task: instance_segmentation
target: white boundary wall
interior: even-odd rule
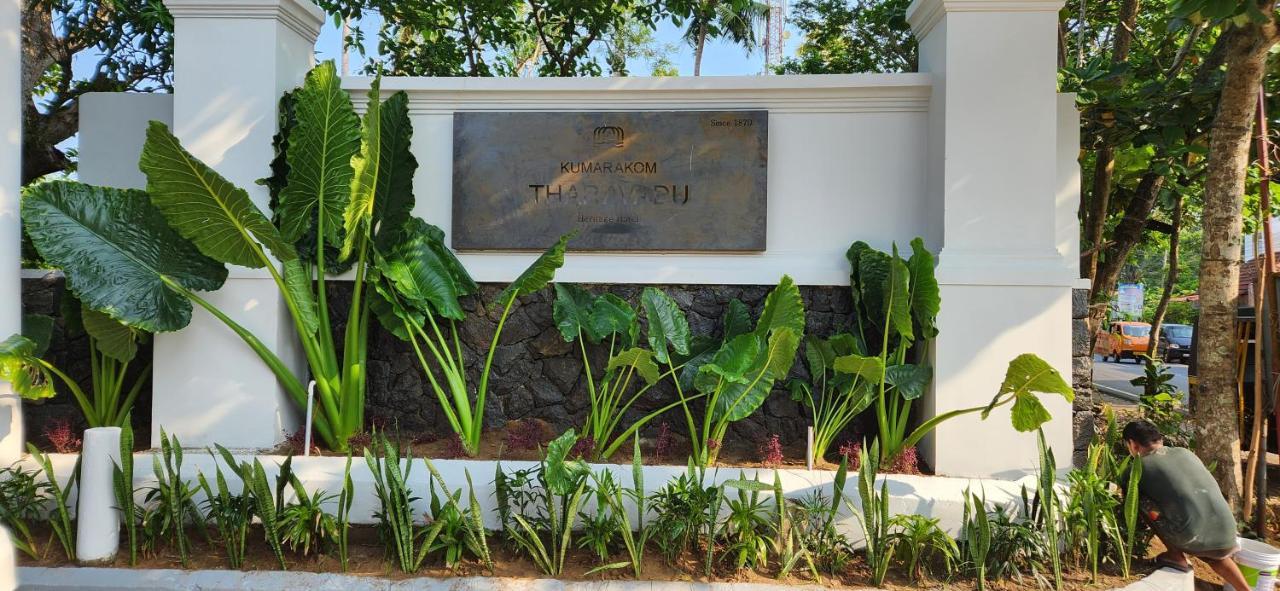
[[[15,274],[20,272],[21,250],[21,228],[19,214],[19,190],[21,183],[22,96],[18,92],[21,68],[20,35],[20,21],[23,4],[21,0],[0,0],[0,87],[9,91],[0,94],[0,277],[8,277],[0,282],[0,340],[21,330],[21,288]],[[7,383],[0,382],[0,464],[7,465],[20,457],[23,452],[24,434],[20,399],[15,395]]]
[[[768,109],[770,114],[768,251],[756,254],[570,254],[558,279],[578,282],[637,283],[771,284],[786,272],[803,285],[847,284],[846,246],[859,238],[881,249],[920,235],[939,256],[938,274],[943,293],[942,332],[933,353],[936,376],[924,409],[926,415],[986,404],[995,392],[1009,360],[1021,353],[1036,353],[1070,376],[1070,305],[1078,248],[1074,220],[1080,180],[1075,164],[1077,119],[1070,96],[1056,94],[1053,32],[1060,0],[916,0],[907,15],[921,42],[921,74],[643,79],[385,79],[383,91],[407,90],[415,126],[413,148],[421,164],[415,184],[417,214],[448,230],[451,205],[452,113],[461,110],[575,110]],[[267,176],[277,97],[301,81],[323,15],[305,0],[168,0],[178,31],[172,122],[177,133],[195,152],[265,205],[266,194],[251,181]],[[190,328],[157,338],[154,422],[196,446],[217,442],[236,448],[268,448],[297,423],[294,410],[262,363],[225,328],[198,312]],[[1035,464],[1034,436],[1012,432],[1005,411],[983,423],[974,415],[945,423],[923,448],[938,473],[970,476],[1013,475]],[[234,268],[227,286],[214,298],[288,359],[297,357],[274,286],[259,272]],[[509,281],[532,259],[532,254],[466,253],[462,259],[479,281]],[[1045,400],[1055,418],[1045,429],[1064,466],[1071,450],[1071,408],[1064,400]],[[109,142],[81,156],[110,170],[136,170],[136,153]],[[161,105],[113,108],[116,123],[164,114]],[[359,100],[370,81],[352,77],[344,82]],[[111,129],[86,119],[84,144],[93,146],[92,129]]]

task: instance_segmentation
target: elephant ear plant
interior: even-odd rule
[[[562,336],[568,342],[578,342],[587,381],[590,408],[580,437],[590,443],[596,459],[605,460],[612,456],[644,425],[669,410],[687,402],[677,401],[654,410],[633,421],[628,428],[615,435],[620,424],[636,401],[664,378],[674,374],[674,369],[663,373],[655,361],[656,353],[639,345],[640,329],[636,312],[627,302],[612,294],[594,295],[579,286],[571,284],[555,284],[556,298],[553,305],[553,317]],[[588,352],[588,344],[602,347],[607,344],[607,358],[603,368],[593,368]],[[638,374],[644,384],[629,394],[632,384]],[[651,324],[650,331],[663,329],[663,323]]]
[[[873,383],[875,408],[882,461],[889,463],[929,432],[919,429],[909,433],[908,424],[912,403],[926,392],[932,379],[932,369],[924,363],[931,340],[938,334],[936,319],[940,306],[939,288],[933,270],[933,256],[925,249],[921,238],[911,241],[912,255],[908,260],[901,259],[895,244],[891,255],[875,250],[862,241],[856,242],[845,253],[851,265],[851,291],[854,307],[856,352],[833,360],[835,370],[857,375]]]
[[[381,278],[375,285],[372,310],[388,332],[410,343],[451,427],[460,438],[464,452],[473,456],[479,452],[491,368],[504,325],[518,298],[537,292],[551,282],[557,269],[563,266],[565,253],[571,234],[565,235],[545,251],[497,297],[497,305],[501,311],[480,375],[475,395],[471,396],[457,324],[466,316],[457,298],[478,292],[478,287],[445,244],[443,231],[420,220],[410,219],[407,238],[380,255]],[[433,370],[433,365],[440,371],[439,378]]]
[[[277,159],[276,225],[254,203],[248,194],[189,153],[163,123],[151,122],[139,166],[148,178],[146,194],[70,183],[45,183],[29,189],[22,205],[28,233],[43,258],[66,272],[69,286],[85,304],[130,327],[148,331],[173,331],[188,325],[193,302],[221,320],[262,358],[297,405],[307,405],[305,382],[254,335],[196,292],[218,290],[227,276],[226,263],[266,271],[277,286],[297,332],[316,385],[315,431],[331,449],[346,451],[349,438],[363,428],[366,345],[370,306],[364,287],[376,274],[377,252],[391,249],[400,240],[414,200],[409,190],[416,163],[408,150],[410,130],[406,94],[397,93],[383,101],[375,79],[363,119],[359,119],[330,61],[313,68],[301,89],[291,94],[293,121],[286,126],[287,141],[277,143],[284,156]],[[339,262],[354,266],[354,290],[339,354],[337,335],[331,335],[324,254],[336,248]]]
[[[767,298],[753,329],[748,331],[744,305],[732,306],[725,329],[726,337],[720,345],[698,352],[682,364],[676,362],[672,354],[687,355],[691,354],[688,321],[673,299],[655,288],[646,288],[641,297],[649,325],[649,339],[656,361],[667,364],[673,374],[682,367],[685,374],[693,376],[692,385],[706,401],[699,426],[689,402],[694,398],[686,395],[687,380],[675,379],[674,383],[690,434],[694,460],[703,467],[714,463],[729,425],[754,413],[769,395],[775,383],[785,377],[791,369],[805,325],[804,308],[798,287],[790,277],[784,276]]]

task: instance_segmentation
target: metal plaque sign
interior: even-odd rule
[[[573,250],[646,251],[761,251],[765,249],[768,116],[766,111],[657,111],[653,112],[462,112],[454,114],[454,137],[452,245],[457,250],[542,250],[562,234],[576,230],[578,235],[569,245]]]

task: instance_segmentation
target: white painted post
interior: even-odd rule
[[[264,212],[270,201],[266,190],[254,181],[267,176],[273,155],[272,138],[277,129],[277,105],[282,93],[299,85],[314,60],[314,45],[324,18],[323,12],[308,0],[165,0],[175,22],[173,131],[189,150],[247,192]],[[210,315],[197,308],[190,326],[179,332],[156,335],[152,435],[157,440],[160,427],[177,436],[184,445],[199,446],[219,443],[231,448],[270,448],[283,439],[283,432],[296,430],[299,413],[266,365],[237,336]],[[225,286],[207,299],[253,333],[301,375],[306,370],[291,322],[275,285],[265,271],[233,268]]]
[[[121,427],[100,427],[87,429],[84,434],[81,456],[81,470],[78,487],[76,552],[78,561],[83,564],[105,563],[113,560],[118,548],[121,518],[114,492],[114,467],[120,460]]]
[[[1009,361],[1021,353],[1035,353],[1052,364],[1069,380],[1071,364],[1071,286],[1075,280],[1058,249],[1057,204],[1057,158],[1056,27],[1061,0],[914,0],[907,17],[920,43],[920,70],[935,77],[930,104],[927,179],[932,225],[942,229],[938,270],[943,305],[933,355],[935,378],[925,411],[929,416],[988,403],[1003,379]],[[1034,435],[1017,433],[1010,426],[1007,408],[983,422],[976,414],[945,422],[922,448],[925,456],[939,473],[965,476],[1005,475],[1035,467],[1037,456]],[[1054,419],[1044,427],[1048,442],[1060,458],[1069,458],[1071,450],[1071,407],[1064,399],[1044,399]]]
[[[0,341],[21,330],[21,224],[19,210],[19,192],[21,184],[21,101],[25,98],[19,93],[21,65],[20,35],[21,0],[0,0],[0,89],[7,89],[0,93]],[[7,383],[0,382],[0,465],[6,466],[22,457],[24,436],[21,400]]]

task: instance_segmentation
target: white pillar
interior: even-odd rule
[[[81,456],[81,471],[78,483],[76,512],[77,518],[76,552],[78,561],[83,564],[108,563],[115,557],[119,544],[121,517],[115,497],[114,480],[114,470],[120,459],[121,427],[100,427],[87,429],[84,434]]]
[[[307,0],[165,0],[175,22],[173,131],[186,148],[250,194],[259,207],[268,212],[268,193],[254,181],[267,176],[273,155],[272,138],[277,129],[277,105],[282,93],[299,85],[313,63],[314,45],[325,16],[321,10]],[[158,335],[155,348],[152,435],[155,442],[161,427],[178,437],[185,446],[201,446],[217,443],[233,448],[268,448],[281,441],[283,432],[297,429],[297,411],[266,365],[237,336],[210,315],[197,308],[190,326],[179,332]],[[260,338],[305,380],[305,369],[290,319],[274,283],[264,271],[233,267],[226,285],[209,300]]]
[[[0,0],[0,89],[7,89],[0,93],[0,340],[21,331],[21,283],[20,279],[21,253],[21,225],[19,213],[19,192],[21,184],[21,108],[23,97],[19,91],[21,63],[20,35],[21,0]],[[21,401],[8,384],[0,381],[0,465],[6,466],[22,457],[24,438]]]
[[[999,387],[1009,361],[1021,353],[1036,353],[1070,379],[1071,289],[1073,278],[1058,247],[1056,40],[1057,13],[1062,0],[915,0],[906,15],[920,43],[920,70],[934,75],[929,122],[928,193],[933,212],[931,222],[943,228],[938,270],[943,305],[934,352],[935,381],[925,412],[932,415],[988,403]],[[983,421],[975,414],[944,423],[925,446],[924,453],[939,474],[976,476],[1009,474],[1036,466],[1035,435],[1014,432],[1006,409]],[[1063,466],[1071,453],[1071,406],[1057,396],[1043,399],[1054,418],[1044,429]]]

